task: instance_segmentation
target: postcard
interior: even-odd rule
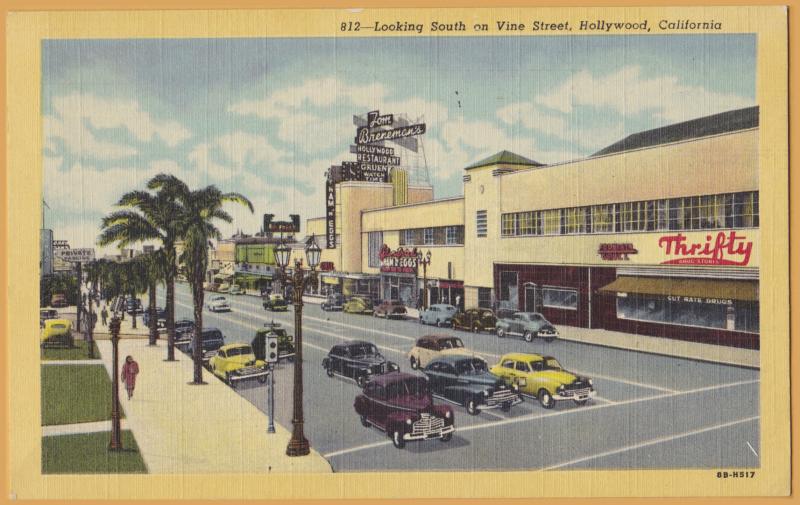
[[[8,338],[10,497],[20,499],[272,499],[785,496],[790,493],[787,33],[784,7],[650,7],[642,8],[552,8],[15,12],[8,23]]]

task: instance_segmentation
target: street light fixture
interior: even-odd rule
[[[294,306],[295,348],[293,382],[293,425],[292,436],[287,447],[286,454],[291,457],[307,455],[311,452],[308,440],[304,436],[303,394],[302,355],[302,312],[303,302],[302,298],[306,283],[316,277],[315,270],[319,263],[322,249],[316,244],[315,236],[312,235],[311,239],[305,248],[306,261],[311,269],[307,271],[302,268],[302,260],[296,258],[292,277],[286,277],[285,270],[289,263],[290,248],[282,242],[274,251],[277,264],[281,271],[281,276],[293,287]]]
[[[430,264],[432,255],[430,250],[428,250],[424,257],[420,250],[417,255],[418,261],[423,267],[423,301],[422,306],[423,310],[428,309],[428,295],[427,272],[427,266]]]

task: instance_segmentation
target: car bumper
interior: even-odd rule
[[[592,390],[591,391],[585,392],[562,394],[556,394],[552,395],[553,399],[557,401],[574,400],[582,401],[587,400],[596,396],[596,391]]]
[[[491,404],[481,404],[476,407],[478,411],[489,410],[499,408],[503,406],[504,404],[509,403],[509,399],[504,401],[498,402]],[[511,406],[516,405],[522,403],[523,401],[522,397],[519,395],[514,399],[510,400]]]
[[[268,369],[258,369],[253,371],[242,372],[232,373],[229,377],[229,381],[238,381],[251,379],[261,377],[268,376],[270,372]]]
[[[431,432],[418,434],[406,433],[403,435],[403,439],[407,441],[417,441],[422,440],[439,438],[455,431],[454,425],[445,426],[445,427],[438,431]]]

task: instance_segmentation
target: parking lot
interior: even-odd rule
[[[759,466],[759,374],[756,370],[564,341],[527,343],[515,338],[498,339],[495,335],[424,326],[415,321],[384,320],[367,316],[322,311],[318,305],[305,304],[303,321],[305,434],[312,446],[324,455],[336,471],[411,470],[457,470],[582,469],[750,468]],[[398,451],[382,431],[361,426],[352,404],[360,390],[352,380],[327,377],[320,363],[332,345],[352,338],[372,341],[389,360],[398,363],[403,371],[412,372],[406,356],[418,336],[433,333],[454,334],[492,366],[506,352],[531,352],[555,356],[566,369],[593,378],[597,396],[584,407],[566,401],[547,411],[532,397],[508,412],[493,409],[471,417],[461,406],[454,406],[456,433],[448,443],[435,440],[409,444]],[[264,311],[258,298],[247,296],[227,296],[233,311],[222,313],[204,312],[204,326],[220,328],[228,342],[250,342],[257,328],[270,321],[281,322],[292,334],[293,309],[280,313]],[[291,428],[292,364],[283,362],[276,369],[276,422]],[[255,382],[239,385],[238,392],[266,413],[267,387]],[[176,285],[176,318],[191,318],[191,298],[187,285]],[[560,327],[562,333],[569,332],[569,327]]]

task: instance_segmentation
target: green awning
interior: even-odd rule
[[[751,281],[704,279],[693,279],[658,277],[623,276],[598,290],[604,292],[648,294],[652,295],[696,297],[750,301],[759,301],[759,296],[758,290],[759,286],[758,281]]]

